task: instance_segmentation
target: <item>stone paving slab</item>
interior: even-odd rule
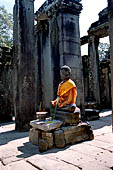
[[[111,166],[113,170],[113,151],[112,153],[108,151],[104,151],[103,153],[99,153],[98,157],[97,158],[99,163],[100,161],[103,165],[104,166],[111,168]]]
[[[27,162],[23,160],[22,161],[18,161],[10,164],[6,166],[2,166],[2,169],[0,169],[1,170],[38,170],[38,168],[36,168]]]
[[[81,164],[83,164],[89,161],[94,161],[94,159],[88,156],[73,150],[70,150],[68,147],[68,149],[61,151],[58,152],[54,154],[53,153],[49,154],[49,157],[54,158],[52,157],[56,157],[56,158],[61,160],[65,162],[68,162],[68,164],[71,164],[78,167],[81,167]]]
[[[96,136],[96,140],[103,141],[104,142],[113,144],[113,133],[106,133],[108,134],[103,134],[100,136]]]
[[[90,161],[84,164],[81,164],[81,169],[84,170],[110,170],[110,168],[108,167],[106,167],[99,163],[92,161]]]
[[[104,149],[105,150],[112,151],[113,153],[113,144],[107,142],[101,141],[95,139],[91,141],[87,141],[87,143],[85,143],[85,145],[94,146],[98,148]]]
[[[27,160],[27,162],[31,163],[32,164],[36,166],[34,167],[36,167],[42,170],[42,169],[45,170],[78,170],[80,169],[76,166],[70,163],[64,162],[66,161],[61,161],[60,159],[56,157],[44,156],[36,155],[36,156]]]

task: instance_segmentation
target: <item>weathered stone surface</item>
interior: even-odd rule
[[[94,109],[85,109],[85,116],[86,120],[89,120],[87,121],[91,120],[95,120],[99,119],[99,112],[101,111]]]
[[[33,120],[35,121],[31,121],[30,124],[32,127],[39,129],[43,131],[48,131],[56,129],[60,127],[61,127],[61,126],[63,122],[59,120],[55,120],[49,121],[48,120],[39,122],[38,120]]]
[[[13,97],[11,96],[13,96],[12,92],[13,94],[12,85],[12,79],[11,75],[12,70],[12,66],[11,59],[13,54],[12,53],[12,49],[8,48],[9,47],[4,47],[0,46],[0,123],[3,122],[7,122],[12,121],[13,107]]]
[[[22,160],[15,163],[12,163],[6,166],[5,169],[3,169],[3,170],[21,170],[21,169],[24,169],[24,170],[37,170],[38,169],[33,166],[31,164],[28,163],[26,161]],[[2,170],[2,169],[1,170]]]
[[[80,110],[81,109],[77,108],[76,109],[73,113],[60,110],[56,110],[55,119],[61,120],[65,123],[72,124],[78,124],[80,121]],[[52,115],[54,114],[52,113],[51,113]]]
[[[40,95],[41,100],[43,100],[45,105],[49,107],[49,101],[53,99],[55,97],[60,79],[60,66],[65,64],[70,66],[72,69],[72,79],[76,82],[76,80],[80,79],[81,80],[77,82],[79,84],[77,84],[79,95],[77,98],[77,104],[82,106],[84,102],[84,97],[83,82],[82,61],[80,50],[80,41],[79,20],[79,16],[81,9],[82,11],[82,5],[78,2],[80,1],[71,1],[73,0],[67,1],[68,0],[59,1],[55,0],[48,6],[45,2],[42,6],[36,13],[37,27],[36,41],[37,61],[37,68],[39,77],[38,82],[40,88],[37,89]],[[78,70],[80,71],[76,71],[74,74],[74,70]]]
[[[35,67],[34,46],[34,0],[27,1],[25,0],[18,0],[20,1],[15,1],[14,12],[14,56],[13,60],[14,66],[13,64],[14,69],[13,73],[14,101],[14,108],[16,117],[15,118],[16,126],[16,130],[23,131],[29,130],[30,128],[29,122],[34,119],[36,118],[35,99],[36,101],[35,82]]]
[[[29,132],[29,141],[33,143],[31,144],[35,144],[38,145],[39,137],[39,133],[40,133],[38,129],[34,128],[31,128]]]
[[[100,138],[100,136],[96,136],[96,140],[103,141],[103,142],[107,141],[109,143],[113,144],[113,134],[103,134],[103,136],[102,134]],[[109,136],[109,137],[108,138],[108,136]]]
[[[73,143],[89,139],[90,138],[88,132],[88,131],[90,128],[86,123],[82,123],[76,126],[72,126],[62,127],[62,129],[64,132],[66,143],[67,144],[71,144],[69,143],[73,144]]]
[[[49,146],[47,141],[43,139],[39,139],[39,151],[42,152],[47,151],[48,147]]]
[[[64,147],[66,143],[65,144],[65,140],[63,130],[56,130],[54,133],[55,142],[55,146],[60,148]]]
[[[32,164],[36,167],[42,170],[54,170],[52,169],[57,170],[70,170],[68,169],[74,170],[78,170],[80,169],[76,166],[74,166],[74,165],[67,162],[63,161],[58,158],[57,158],[54,156],[49,156],[51,157],[45,156],[36,155],[36,156],[29,159],[28,159],[27,163],[28,162]]]
[[[46,140],[48,144],[48,148],[49,148],[53,147],[53,143],[54,145],[53,140],[53,133],[46,132],[42,132],[42,139]]]
[[[99,162],[95,162],[94,164],[94,161],[89,161],[87,162],[86,162],[82,164],[81,165],[81,169],[83,170],[87,170],[85,169],[90,170],[110,170],[109,167],[105,167],[104,165]]]

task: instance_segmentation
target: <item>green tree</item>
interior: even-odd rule
[[[11,47],[13,43],[13,15],[10,13],[8,13],[4,6],[0,6],[0,45],[3,46]]]
[[[99,57],[100,62],[101,61],[105,59],[108,59],[110,56],[109,52],[110,44],[106,43],[99,43],[98,49]]]

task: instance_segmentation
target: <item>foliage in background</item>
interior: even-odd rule
[[[98,51],[99,55],[99,60],[101,61],[109,58],[110,57],[110,53],[108,52],[110,52],[109,47],[110,49],[110,44],[106,43],[99,43]]]
[[[4,6],[0,6],[0,46],[4,46],[11,47],[13,44],[13,15],[7,12],[7,11]]]

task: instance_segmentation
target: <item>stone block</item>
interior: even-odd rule
[[[59,120],[55,120],[49,121],[47,120],[43,121],[34,120],[30,122],[30,125],[33,127],[43,131],[47,131],[45,132],[50,131],[56,129],[60,127],[62,127],[60,126],[64,123],[63,122]]]
[[[76,126],[72,126],[62,127],[62,129],[64,132],[64,133],[66,144],[73,144],[73,143],[82,141],[90,139],[89,132],[91,127],[88,125],[86,124],[88,123],[81,123]]]
[[[49,150],[48,149],[48,142],[47,141],[43,139],[39,139],[39,151],[42,152]]]
[[[31,128],[29,132],[29,141],[33,143],[32,144],[38,145],[39,137],[39,132],[40,134],[39,130],[38,130],[35,128]]]
[[[100,110],[94,109],[85,109],[85,116],[86,120],[89,120],[87,121],[91,120],[95,120],[99,119],[99,114]]]
[[[52,148],[53,146],[53,133],[42,132],[42,140],[43,138],[46,142],[47,140],[48,146],[48,148]]]
[[[54,132],[54,136],[55,140],[54,138],[55,144],[55,146],[61,148],[65,146],[65,140],[63,130],[58,130]]]
[[[69,124],[76,124],[80,123],[80,109],[78,108],[72,113],[73,112],[68,112],[61,110],[56,110],[55,119],[60,120],[61,120],[66,123]]]

